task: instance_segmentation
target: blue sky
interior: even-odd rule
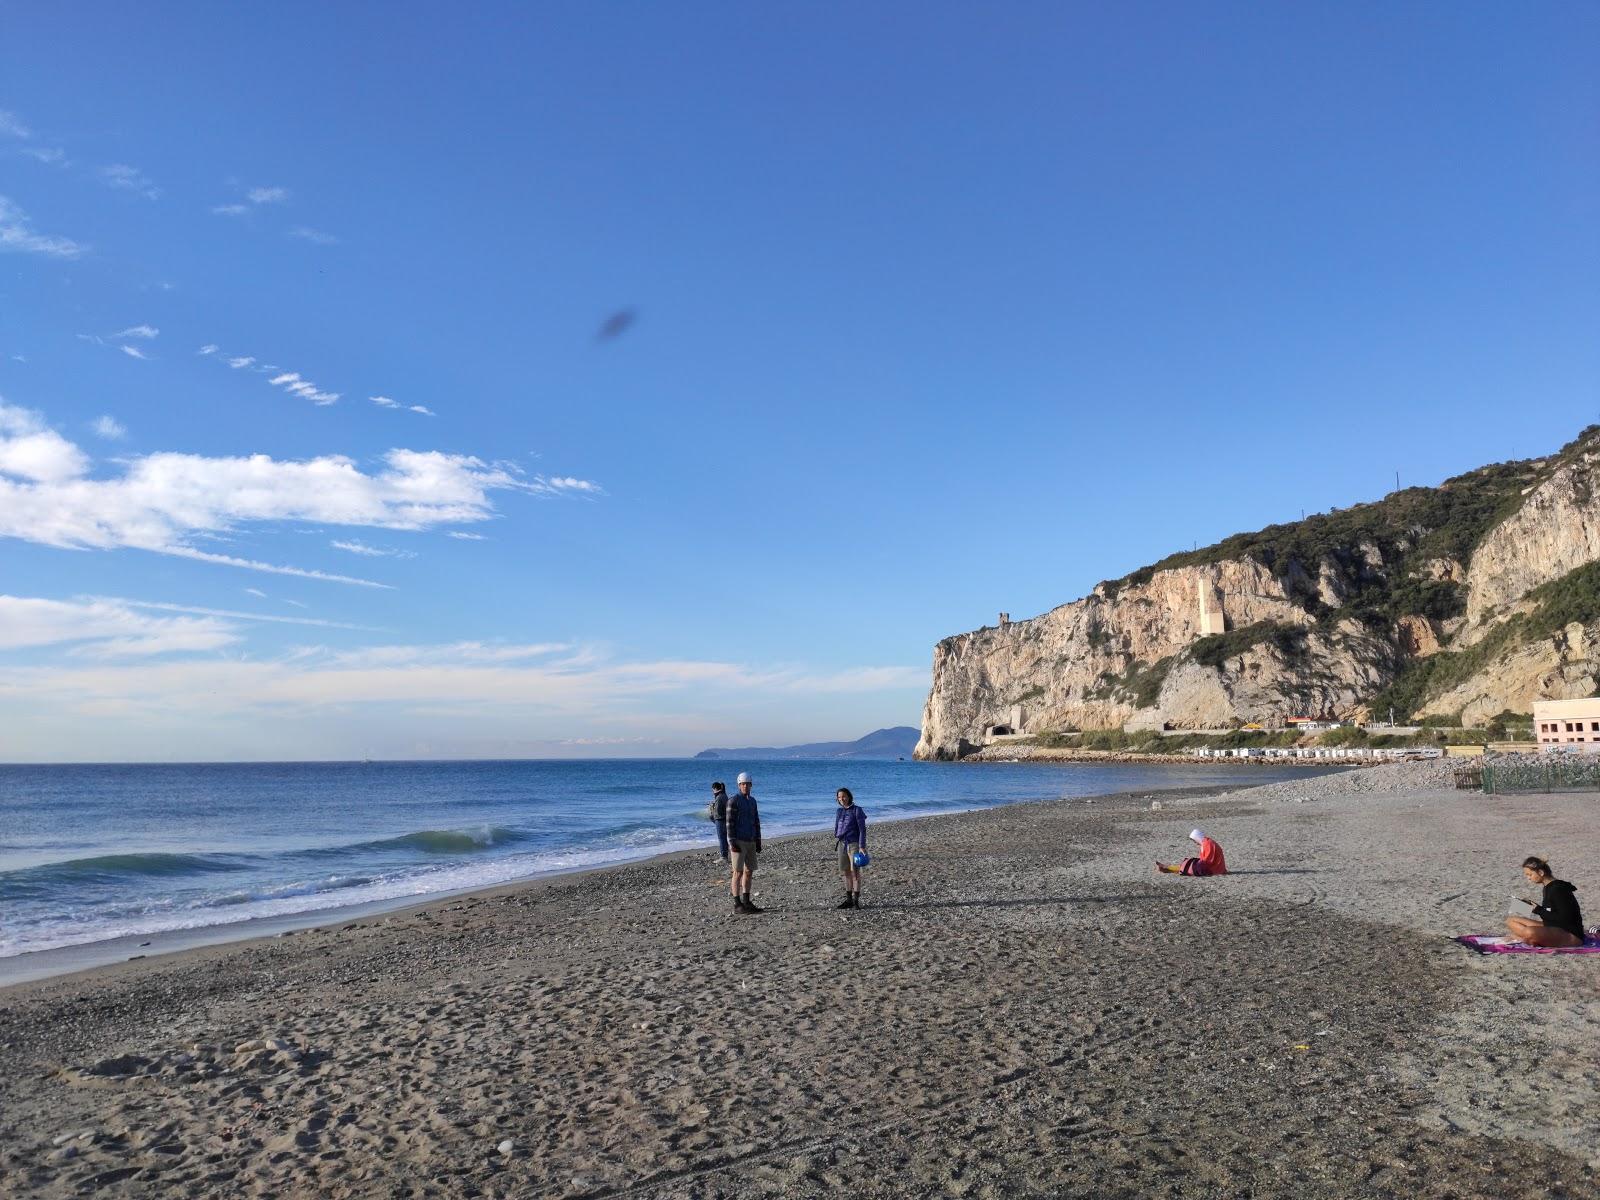
[[[1580,5],[700,5],[420,6],[6,6],[0,81],[0,758],[15,760],[678,754],[704,746],[812,740],[918,720],[933,642],[994,617],[1037,613],[1173,550],[1387,491],[1558,446],[1600,415],[1600,137],[1600,10]],[[614,338],[596,332],[621,309],[637,318]]]

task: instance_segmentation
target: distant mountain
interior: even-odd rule
[[[920,736],[920,729],[902,726],[880,729],[852,742],[827,742],[778,747],[714,748],[701,751],[693,757],[699,759],[795,759],[828,758],[893,759],[911,756]]]

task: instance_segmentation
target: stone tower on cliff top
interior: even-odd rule
[[[1225,633],[1225,616],[1219,599],[1217,610],[1212,612],[1211,605],[1214,589],[1208,581],[1200,580],[1197,584],[1199,611],[1199,637]]]

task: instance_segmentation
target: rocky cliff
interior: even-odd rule
[[[1154,727],[1207,728],[1297,716],[1364,716],[1367,710],[1479,720],[1505,711],[1528,712],[1533,699],[1595,694],[1600,646],[1600,427],[1593,427],[1549,459],[1499,464],[1448,480],[1437,488],[1400,490],[1379,501],[1241,535],[1101,584],[1085,597],[1035,617],[945,638],[934,649],[932,682],[916,753],[921,758],[957,758],[999,733]]]

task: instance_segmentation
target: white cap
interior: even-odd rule
[[[1198,844],[1207,836],[1200,829],[1196,828],[1191,831],[1188,838]]]
[[[752,776],[747,772],[742,772],[737,776],[736,783],[738,784],[753,783]]]

